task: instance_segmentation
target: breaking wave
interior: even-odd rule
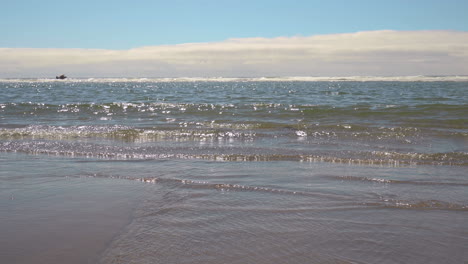
[[[417,76],[345,76],[325,77],[303,76],[277,77],[183,77],[161,78],[90,78],[69,78],[65,80],[59,80],[47,78],[26,78],[16,79],[12,78],[6,79],[0,79],[0,82],[107,82],[187,82],[235,82],[268,81],[272,82],[276,81],[289,82],[293,81],[312,82],[348,81],[366,82],[367,81],[383,81],[418,82],[456,81],[468,81],[468,76],[424,76],[421,75]]]

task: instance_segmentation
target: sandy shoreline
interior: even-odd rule
[[[2,262],[7,263],[97,263],[100,254],[104,251],[111,241],[131,220],[132,212],[142,191],[134,191],[142,188],[141,184],[125,180],[100,179],[92,178],[68,178],[43,180],[30,184],[16,181],[7,184],[15,185],[7,191],[1,192],[2,205],[0,205],[1,224],[0,231],[2,235],[0,239]]]

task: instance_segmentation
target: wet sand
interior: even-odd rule
[[[0,263],[35,263],[149,263],[214,263],[389,263],[462,263],[467,257],[467,229],[466,180],[464,167],[432,166],[401,167],[360,166],[346,164],[284,162],[213,162],[197,160],[125,160],[85,159],[9,153],[0,153]]]
[[[9,181],[2,189],[0,193],[0,234],[0,254],[2,263],[31,263],[58,264],[69,263],[96,263],[101,253],[124,226],[128,224],[131,219],[131,215],[139,196],[134,187],[142,188],[129,181],[115,181],[108,179],[78,178],[46,179],[42,178],[30,183],[15,181]]]

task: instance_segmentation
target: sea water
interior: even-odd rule
[[[267,78],[85,79],[52,80],[42,79],[18,79],[0,80],[0,206],[1,256],[10,262],[19,263],[363,263],[465,263],[468,259],[468,78],[444,77],[357,78]]]

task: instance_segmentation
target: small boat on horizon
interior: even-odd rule
[[[62,80],[67,78],[67,76],[66,76],[63,74],[59,76],[56,76],[56,79],[62,79]]]

